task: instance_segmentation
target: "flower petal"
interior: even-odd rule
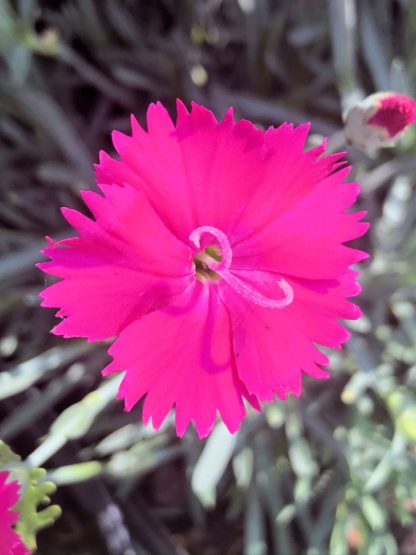
[[[366,258],[367,254],[359,250],[348,247],[342,243],[361,237],[370,225],[360,221],[366,212],[345,213],[345,209],[354,201],[359,189],[356,183],[341,183],[347,171],[341,170],[322,180],[300,200],[288,210],[281,213],[281,208],[277,209],[278,213],[274,219],[262,226],[255,222],[256,215],[245,215],[246,235],[233,245],[233,269],[248,269],[252,268],[310,279],[335,279],[344,272],[348,266]]]
[[[204,437],[212,430],[218,410],[230,432],[236,431],[245,413],[242,397],[246,389],[241,385],[236,372],[232,347],[229,316],[214,287],[197,282],[172,304],[133,323],[125,329],[109,350],[114,362],[104,371],[105,374],[119,370],[127,370],[118,394],[124,398],[126,409],[130,410],[145,394],[143,417],[146,422],[151,418],[154,426],[158,428],[174,404],[176,407],[176,423],[178,435],[183,435],[190,421],[194,421],[199,436]],[[257,400],[249,399],[255,404]]]
[[[180,108],[177,128],[173,123],[164,107],[159,103],[150,105],[147,115],[148,133],[144,131],[134,119],[132,137],[116,132],[112,135],[114,144],[122,162],[116,161],[102,154],[100,164],[96,166],[98,183],[116,183],[120,185],[127,182],[136,188],[145,191],[152,205],[173,233],[187,243],[191,231],[202,225],[213,225],[225,232],[232,228],[262,179],[264,133],[246,120],[234,122],[231,112],[227,112],[222,122],[218,123],[211,111],[194,103],[190,114]]]
[[[153,210],[143,194],[127,186],[123,188],[103,186],[105,197],[90,191],[82,194],[95,217],[94,221],[74,210],[64,209],[64,215],[71,225],[79,232],[79,236],[50,244],[43,252],[52,260],[38,265],[46,272],[64,279],[41,292],[44,307],[60,307],[58,315],[65,318],[53,331],[66,337],[86,337],[90,340],[99,340],[111,337],[119,333],[121,329],[137,318],[168,303],[183,291],[194,276],[190,250],[169,232]]]
[[[326,356],[319,351],[305,334],[305,330],[299,325],[299,321],[289,315],[292,305],[280,310],[262,308],[236,296],[234,292],[228,291],[225,295],[231,318],[234,348],[236,358],[238,374],[250,393],[254,394],[262,401],[272,401],[275,393],[284,400],[290,391],[298,397],[301,392],[301,381],[302,371],[318,378],[327,377],[327,373],[321,369],[318,365],[327,365],[329,361]]]
[[[29,551],[27,547],[23,544],[21,540],[19,539],[13,543],[11,554],[12,555],[28,555]]]
[[[361,313],[358,307],[345,298],[356,295],[359,288],[356,283],[357,272],[349,270],[337,281],[324,283],[297,279],[289,279],[294,295],[293,303],[284,308],[275,310],[264,308],[248,302],[225,285],[221,289],[221,294],[227,304],[231,317],[234,347],[239,375],[249,391],[261,400],[272,400],[274,391],[280,398],[285,398],[289,391],[299,396],[301,388],[301,373],[304,372],[318,378],[328,377],[328,373],[321,369],[319,365],[328,365],[328,358],[315,347],[316,343],[338,349],[351,335],[337,320],[345,318],[356,319]],[[278,276],[270,275],[270,283],[277,280]],[[265,291],[269,284],[264,283]]]
[[[17,481],[7,482],[9,475],[9,471],[0,471],[0,555],[28,555],[29,551],[23,543],[20,537],[13,528],[19,517],[19,513],[12,510],[18,501],[20,485]]]
[[[237,240],[255,232],[259,232],[282,213],[287,212],[315,188],[323,178],[345,163],[339,161],[345,153],[339,153],[320,158],[326,146],[326,142],[315,148],[305,151],[305,142],[309,128],[309,124],[302,124],[295,128],[292,124],[284,123],[277,128],[270,127],[264,134],[263,160],[260,165],[263,173],[259,173],[258,185],[246,206],[236,227],[233,231],[233,239]]]

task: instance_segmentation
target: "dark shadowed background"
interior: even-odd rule
[[[238,435],[231,438],[220,425],[208,441],[198,441],[192,430],[179,442],[170,421],[157,433],[141,424],[140,407],[128,415],[114,399],[117,383],[101,379],[100,371],[107,361],[106,346],[50,336],[54,312],[39,308],[38,294],[46,280],[34,267],[45,235],[59,237],[68,233],[58,208],[63,205],[83,209],[78,190],[94,186],[92,165],[102,147],[111,153],[110,130],[129,131],[130,112],[143,123],[148,102],[161,99],[173,114],[175,98],[203,103],[221,117],[230,104],[238,117],[246,117],[263,126],[285,122],[312,121],[311,145],[328,135],[330,150],[345,149],[341,113],[358,98],[382,89],[414,94],[416,71],[416,2],[412,0],[157,0],[0,0],[0,437],[31,462],[45,467],[59,489],[53,500],[64,509],[59,522],[39,535],[39,555],[240,555],[296,555],[301,554],[416,555],[416,253],[415,130],[409,130],[399,146],[372,158],[351,147],[347,158],[353,163],[353,175],[363,186],[359,207],[368,210],[372,231],[356,245],[371,251],[371,260],[363,265],[361,305],[366,316],[351,325],[354,336],[343,351],[332,354],[330,382],[305,381],[303,397],[269,405],[261,415],[250,413]]]

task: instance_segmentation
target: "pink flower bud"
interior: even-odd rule
[[[408,96],[392,92],[381,92],[369,96],[349,110],[345,117],[345,132],[348,139],[356,146],[370,152],[381,148],[394,146],[405,129],[416,121],[416,101]]]

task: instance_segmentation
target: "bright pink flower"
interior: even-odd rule
[[[411,97],[393,92],[378,92],[367,97],[351,107],[345,115],[345,132],[348,139],[356,146],[366,151],[371,155],[381,148],[391,147],[396,144],[407,127],[416,121],[416,101]]]
[[[121,160],[114,160],[102,152],[96,170],[100,194],[89,191],[81,193],[95,219],[91,219],[74,210],[63,209],[64,215],[80,236],[49,244],[44,253],[52,259],[40,265],[43,270],[63,279],[42,292],[43,306],[60,308],[57,315],[64,318],[53,331],[65,337],[83,336],[93,341],[118,336],[108,352],[114,358],[103,374],[126,371],[119,393],[128,411],[144,396],[143,417],[158,429],[171,407],[175,406],[177,433],[182,436],[191,420],[202,438],[213,428],[218,411],[230,431],[237,430],[245,413],[244,398],[257,409],[260,402],[301,392],[302,371],[320,379],[328,375],[320,366],[328,364],[328,358],[317,349],[315,343],[337,348],[350,336],[337,320],[359,318],[360,310],[346,299],[358,293],[357,273],[348,268],[368,255],[343,244],[364,234],[369,224],[360,222],[365,212],[346,212],[359,194],[357,183],[343,183],[350,170],[340,169],[342,153],[321,158],[325,145],[304,152],[309,125],[272,127],[264,132],[245,120],[235,122],[230,109],[219,124],[210,111],[194,103],[190,114],[180,102],[175,126],[161,103],[149,106],[146,133],[132,117],[132,137],[114,131],[113,141]]]
[[[402,94],[392,93],[385,93],[385,95],[380,95],[378,102],[379,106],[375,110],[372,116],[368,119],[368,123],[386,129],[390,139],[399,133],[416,121],[416,101],[412,98]]]
[[[29,551],[23,542],[20,536],[15,532],[14,527],[19,517],[19,513],[12,510],[18,501],[20,485],[17,481],[6,482],[9,478],[9,471],[0,471],[0,555],[27,555]]]

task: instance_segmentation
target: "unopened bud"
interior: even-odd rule
[[[345,132],[348,139],[356,146],[368,152],[373,152],[380,148],[391,147],[395,145],[405,129],[416,121],[416,101],[411,97],[393,92],[380,92],[369,96],[362,101],[358,103],[347,112],[345,118]]]

